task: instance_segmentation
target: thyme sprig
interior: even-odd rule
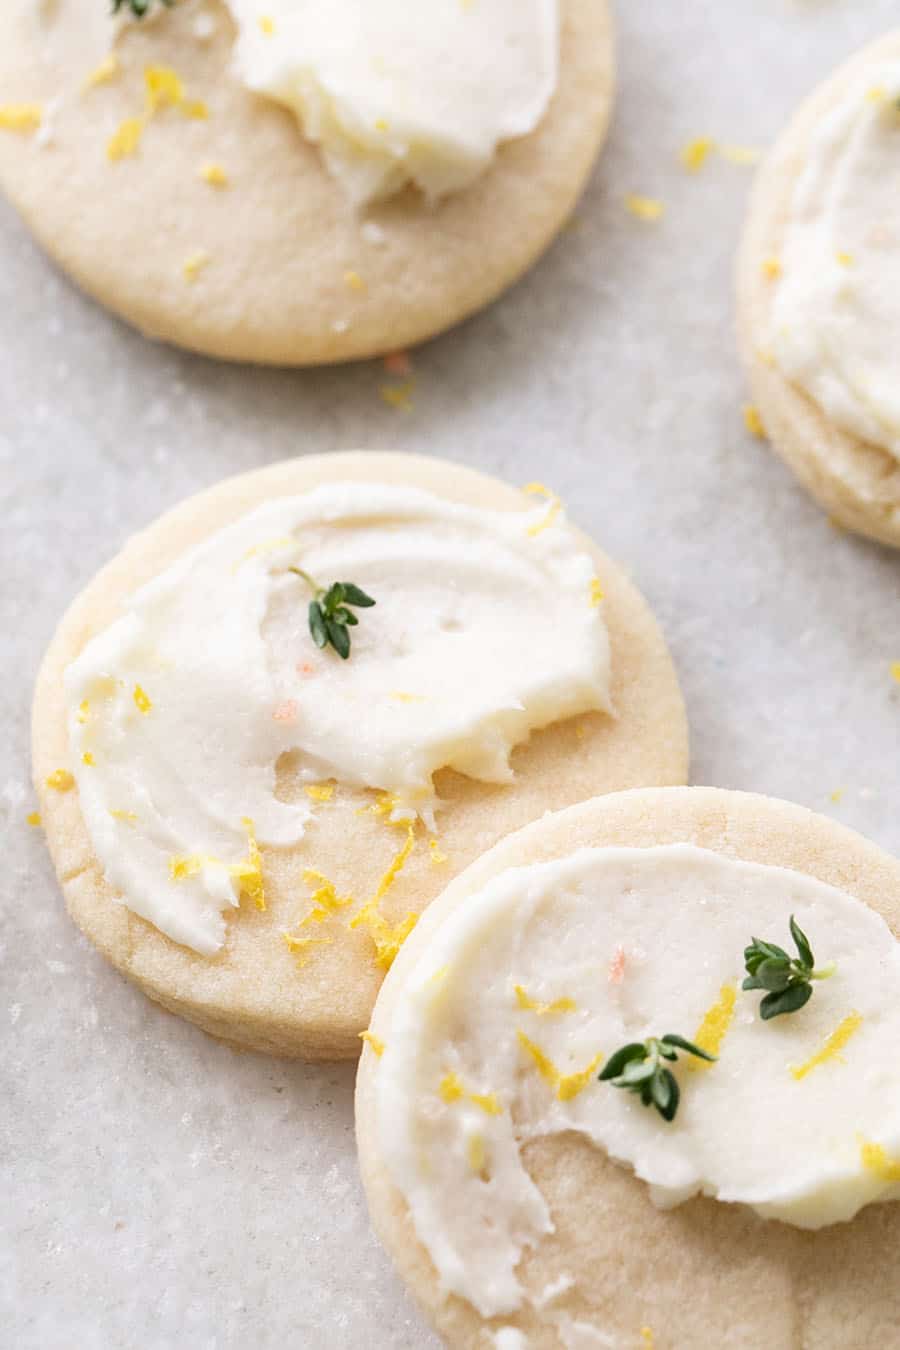
[[[351,642],[349,628],[358,624],[359,620],[350,607],[367,608],[375,605],[376,601],[355,584],[348,582],[335,582],[326,588],[320,585],[309,573],[293,565],[288,570],[301,578],[313,592],[313,599],[309,602],[308,613],[309,629],[315,645],[322,650],[330,644],[343,660],[350,656]]]
[[[671,1070],[664,1066],[662,1061],[676,1062],[679,1050],[710,1062],[717,1058],[679,1035],[668,1033],[659,1038],[651,1037],[645,1041],[627,1044],[611,1055],[598,1076],[600,1082],[609,1081],[611,1085],[638,1094],[644,1107],[654,1106],[667,1123],[675,1119],[680,1100],[680,1088]]]
[[[747,975],[741,987],[745,990],[763,989],[767,992],[760,1005],[760,1015],[763,1020],[798,1011],[809,1001],[813,992],[812,981],[830,977],[836,968],[833,962],[817,970],[809,941],[791,914],[789,923],[791,935],[797,947],[798,957],[793,959],[781,946],[754,938],[744,953]]]
[[[112,0],[112,13],[116,16],[123,8],[129,9],[134,16],[139,19],[144,17],[153,6],[155,0]],[[165,7],[172,7],[174,0],[159,0]]]

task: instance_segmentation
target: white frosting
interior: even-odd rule
[[[900,1031],[900,949],[883,920],[863,904],[815,879],[783,869],[734,861],[688,845],[649,849],[585,849],[561,860],[507,871],[467,898],[442,924],[398,995],[389,1026],[374,1025],[387,1044],[375,1071],[378,1146],[446,1290],[470,1301],[484,1317],[514,1313],[524,1302],[517,1267],[524,1248],[536,1246],[554,1227],[545,1199],[523,1166],[520,1149],[531,1139],[575,1130],[648,1182],[655,1202],[671,1206],[699,1193],[751,1206],[761,1214],[811,1229],[850,1218],[866,1203],[900,1195],[900,1164],[900,1079],[895,1068]],[[694,1039],[725,988],[738,991],[716,1064],[694,1070],[683,1055],[675,1069],[683,1094],[675,1122],[667,1123],[633,1095],[596,1080],[604,1059],[625,1043],[671,1032]],[[792,912],[809,936],[818,962],[837,961],[836,974],[819,982],[803,1011],[764,1023],[758,1016],[759,993],[740,992],[744,948],[754,935],[792,949],[787,923]],[[582,1074],[564,1086],[547,1080],[518,1033],[523,1033],[560,1075]],[[841,1026],[847,1045],[797,1078],[790,1070],[807,1065]],[[885,1148],[884,1170],[865,1165],[861,1141]],[[544,1009],[522,1008],[516,986]],[[495,1113],[472,1098],[494,1093]],[[559,999],[572,1000],[574,1009],[547,1011]],[[448,1072],[463,1093],[446,1092]]]
[[[592,603],[593,564],[562,517],[545,504],[518,513],[458,506],[425,492],[402,486],[339,484],[265,504],[207,539],[132,597],[122,618],[90,641],[66,674],[69,734],[83,814],[97,858],[128,905],[174,939],[207,954],[218,949],[224,938],[223,910],[239,904],[240,880],[227,870],[252,857],[251,830],[261,845],[288,846],[301,839],[312,809],[309,801],[287,803],[275,796],[277,760],[292,751],[299,777],[396,793],[401,811],[429,819],[437,803],[431,778],[443,766],[494,784],[512,782],[509,752],[533,730],[585,710],[609,710],[609,640],[601,608]],[[349,661],[314,646],[308,628],[309,588],[287,568],[298,564],[324,584],[350,580],[376,598],[375,608],[360,610]],[[171,862],[179,857],[205,860],[193,875],[172,876]]]
[[[431,0],[422,8],[403,0],[227,0],[239,28],[234,68],[249,88],[283,103],[296,115],[307,138],[320,146],[327,166],[357,204],[390,195],[412,182],[433,199],[467,186],[488,166],[499,143],[532,132],[543,116],[556,86],[558,55],[558,0]]]
[[[900,337],[900,197],[896,190],[900,150],[900,64],[876,68],[859,80],[813,131],[806,152],[805,165],[794,190],[780,260],[782,272],[773,303],[771,345],[777,366],[820,406],[833,424],[900,457],[900,389],[896,376],[896,353]]]

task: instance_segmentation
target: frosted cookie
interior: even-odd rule
[[[404,946],[379,995],[357,1082],[357,1138],[372,1219],[402,1274],[450,1346],[527,1350],[735,1348],[848,1350],[894,1342],[900,1314],[895,1262],[900,1200],[900,1081],[895,1066],[900,1007],[900,863],[836,823],[784,802],[731,792],[691,788],[633,791],[583,803],[534,823],[491,850],[448,887]]]
[[[755,187],[740,256],[738,284],[740,340],[761,427],[810,493],[842,526],[895,546],[900,545],[900,414],[893,357],[900,326],[900,211],[893,188],[900,155],[900,34],[894,33],[865,49],[830,78],[803,104],[762,167]]]
[[[0,183],[50,254],[90,294],[150,335],[226,359],[303,365],[371,356],[421,341],[487,304],[531,265],[567,220],[604,139],[613,100],[613,40],[607,0],[427,0],[427,21],[412,21],[405,0],[329,0],[180,0],[171,8],[152,0],[143,19],[111,15],[109,0],[6,0],[0,15]]]
[[[455,464],[406,455],[358,453],[300,459],[231,480],[183,504],[133,540],[72,605],[44,661],[34,706],[34,772],[50,846],[72,917],[110,959],[152,997],[220,1037],[272,1053],[318,1058],[354,1056],[385,971],[425,907],[450,879],[504,835],[553,808],[625,786],[686,780],[687,732],[681,693],[662,638],[643,601],[618,569],[568,523],[560,503],[543,489],[524,493]]]

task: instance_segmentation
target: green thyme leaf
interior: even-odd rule
[[[834,973],[834,964],[817,969],[809,941],[792,914],[788,925],[799,954],[794,959],[780,946],[754,938],[744,952],[747,975],[742,984],[743,990],[766,990],[760,1005],[760,1016],[764,1020],[798,1011],[808,1002],[812,994],[812,981],[827,978]]]
[[[112,0],[112,14],[117,14],[123,9],[128,9],[136,18],[142,18],[153,8],[154,0]],[[174,0],[159,0],[164,6],[169,7],[173,6]]]
[[[599,1082],[610,1082],[612,1086],[632,1092],[639,1096],[643,1106],[654,1106],[665,1121],[670,1122],[675,1118],[680,1101],[680,1088],[673,1074],[661,1061],[675,1061],[679,1052],[685,1052],[711,1062],[717,1058],[679,1035],[669,1033],[660,1038],[652,1037],[641,1043],[628,1043],[612,1054],[598,1075]]]
[[[287,570],[301,578],[314,593],[308,607],[309,630],[316,646],[322,650],[330,645],[342,659],[348,659],[351,649],[351,640],[349,629],[358,625],[359,619],[349,606],[368,608],[375,605],[376,601],[353,583],[336,582],[327,588],[321,586],[309,573],[294,565]]]

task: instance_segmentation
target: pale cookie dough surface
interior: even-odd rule
[[[893,1343],[900,1314],[893,1253],[900,1238],[900,1205],[872,1205],[852,1222],[809,1233],[762,1219],[744,1207],[697,1198],[667,1212],[654,1207],[645,1184],[574,1133],[537,1140],[524,1148],[525,1165],[548,1205],[556,1230],[523,1258],[518,1270],[523,1286],[538,1304],[505,1318],[483,1320],[468,1302],[441,1296],[431,1261],[415,1236],[405,1203],[389,1181],[378,1150],[375,1113],[376,1054],[367,1047],[361,1062],[357,1088],[357,1135],[363,1179],[374,1225],[404,1278],[449,1346],[481,1350],[506,1327],[508,1343],[517,1350],[562,1350],[590,1348],[684,1350],[718,1345],[733,1350],[844,1350]],[[900,864],[855,833],[795,805],[760,796],[703,788],[631,791],[578,805],[540,821],[505,840],[454,882],[431,910],[395,962],[373,1014],[373,1032],[388,1042],[396,998],[442,923],[463,899],[505,869],[563,857],[583,847],[647,847],[685,842],[736,859],[786,867],[819,879],[872,906],[900,936]]]
[[[763,426],[774,447],[821,506],[842,526],[894,546],[900,546],[900,466],[891,452],[864,441],[832,424],[817,404],[780,372],[768,355],[772,301],[777,280],[766,275],[764,261],[778,257],[788,220],[792,195],[805,162],[806,148],[815,129],[866,69],[900,58],[900,33],[894,33],[865,48],[821,85],[800,108],[767,158],[755,183],[738,262],[738,326],[742,354]]]
[[[327,481],[403,482],[463,503],[513,510],[533,505],[534,497],[457,465],[406,455],[352,453],[290,461],[233,479],[181,505],[134,539],[71,606],[50,648],[38,680],[33,719],[34,774],[49,844],[72,917],[112,962],[157,1001],[221,1038],[263,1051],[316,1059],[354,1056],[382,978],[366,931],[348,931],[345,921],[328,925],[329,944],[313,949],[302,967],[280,936],[310,910],[311,887],[302,880],[305,868],[317,868],[360,905],[372,895],[406,837],[364,808],[376,795],[338,788],[332,801],[317,806],[315,826],[294,849],[262,850],[267,909],[262,913],[246,903],[229,919],[226,945],[216,957],[203,957],[175,943],[116,901],[94,858],[75,792],[47,789],[46,777],[69,761],[62,673],[91,637],[117,616],[123,598],[205,536],[269,498],[296,494]],[[681,694],[663,639],[643,600],[614,565],[586,540],[606,595],[604,610],[610,634],[614,715],[585,714],[537,733],[511,755],[515,781],[510,787],[490,786],[444,770],[435,777],[438,793],[447,803],[439,812],[438,841],[446,862],[435,862],[425,830],[381,906],[391,923],[423,909],[454,876],[500,838],[546,812],[600,793],[638,785],[684,782],[687,770],[687,729]],[[288,798],[302,789],[284,773],[278,787]]]
[[[234,28],[219,0],[183,0],[175,9],[124,27],[114,46],[120,67],[114,78],[84,92],[80,87],[105,55],[106,35],[115,31],[100,0],[95,13],[84,14],[85,0],[58,0],[43,13],[54,40],[38,41],[37,6],[16,0],[0,17],[0,87],[3,104],[40,103],[49,114],[46,130],[34,135],[0,134],[0,183],[50,254],[87,292],[150,335],[224,359],[300,365],[353,359],[405,347],[441,331],[487,303],[519,277],[551,241],[573,209],[607,129],[613,91],[613,39],[607,0],[561,0],[560,79],[550,109],[534,133],[504,145],[480,180],[433,207],[412,190],[358,214],[290,113],[243,87],[229,72]],[[165,108],[146,126],[138,154],[109,162],[106,143],[124,120],[142,113],[147,65],[170,67],[182,78],[188,98],[205,102],[209,116],[199,120]],[[210,162],[223,168],[230,185],[216,188],[201,179],[201,169]]]

